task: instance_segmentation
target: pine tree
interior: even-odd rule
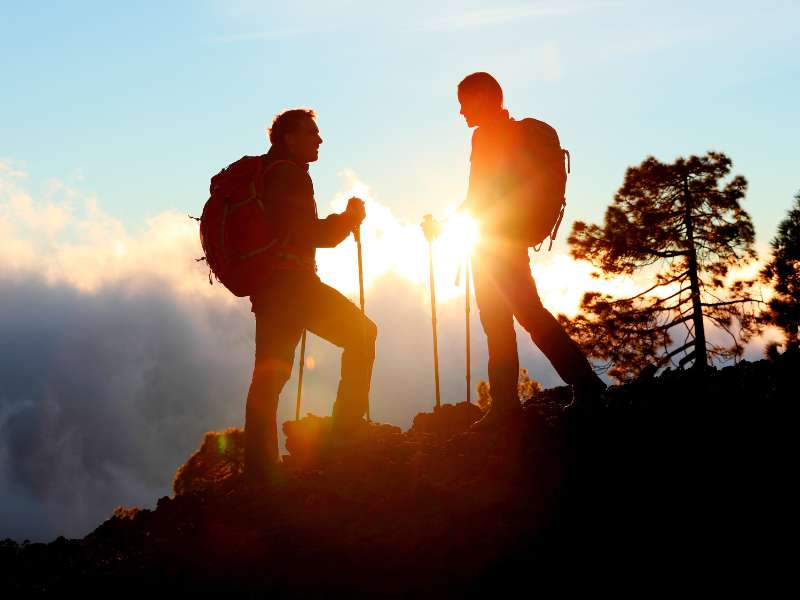
[[[659,368],[674,360],[681,367],[691,362],[695,368],[704,368],[711,359],[739,357],[748,338],[756,331],[751,282],[741,281],[731,284],[727,280],[731,269],[745,266],[755,259],[753,226],[750,217],[740,206],[748,183],[740,174],[729,179],[732,161],[721,152],[709,152],[703,156],[690,156],[666,165],[650,156],[638,166],[628,168],[624,182],[606,212],[603,226],[575,222],[568,241],[573,258],[588,261],[601,271],[601,276],[635,275],[649,279],[648,288],[631,297],[619,298],[595,292],[586,293],[582,301],[582,314],[571,321],[561,315],[561,321],[590,357],[604,361],[604,368],[617,380],[630,380],[649,364]],[[726,332],[727,342],[711,342],[705,334],[708,322]]]
[[[798,346],[800,325],[800,191],[794,197],[794,204],[783,221],[779,224],[777,236],[771,241],[771,259],[764,267],[760,274],[762,282],[772,286],[774,293],[761,317],[763,322],[781,328],[785,336],[786,347]]]

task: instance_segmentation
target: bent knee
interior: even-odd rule
[[[345,349],[349,348],[356,352],[370,356],[374,356],[377,334],[377,327],[375,323],[368,318],[364,316],[352,330],[348,340],[345,345]]]
[[[358,345],[366,356],[374,358],[377,334],[377,327],[375,323],[365,316],[362,328],[362,334],[359,336]]]
[[[533,303],[517,313],[515,315],[521,326],[532,335],[535,331],[540,332],[540,331],[552,329],[555,323],[557,326],[557,321],[553,315],[540,303]]]

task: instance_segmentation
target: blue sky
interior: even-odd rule
[[[129,3],[80,2],[4,3],[0,13],[0,54],[6,85],[0,117],[0,157],[22,165],[34,183],[57,177],[96,195],[102,207],[134,227],[166,209],[198,213],[211,175],[242,154],[264,150],[264,129],[278,110],[299,105],[316,108],[325,144],[313,172],[322,209],[342,186],[339,172],[352,168],[398,216],[416,221],[426,212],[440,213],[460,200],[466,185],[469,133],[459,115],[453,89],[462,76],[474,70],[489,70],[501,80],[512,115],[539,117],[555,125],[574,159],[568,218],[599,219],[623,177],[625,167],[653,154],[664,160],[717,148],[729,154],[752,185],[746,206],[755,219],[760,241],[769,238],[797,188],[800,68],[796,30],[800,9],[796,2],[548,2],[493,4],[470,2],[340,2],[231,2]]]

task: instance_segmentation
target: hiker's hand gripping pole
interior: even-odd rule
[[[353,197],[348,200],[347,212],[352,212],[357,220],[357,223],[353,229],[353,234],[357,247],[357,251],[359,282],[360,304],[361,311],[365,314],[365,301],[363,279],[363,271],[362,250],[360,230],[360,225],[365,217],[365,210],[363,200]]]
[[[440,390],[438,344],[437,323],[434,272],[433,267],[433,241],[441,233],[441,225],[433,219],[432,215],[429,214],[424,216],[421,226],[424,235],[429,244],[429,268],[431,300],[432,322],[434,366],[435,392],[435,405],[438,409],[441,405]]]

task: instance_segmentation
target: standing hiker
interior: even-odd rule
[[[245,471],[249,478],[258,480],[268,475],[279,460],[276,414],[280,392],[290,376],[296,347],[305,329],[343,349],[340,381],[333,409],[333,438],[347,438],[367,424],[362,418],[367,409],[377,327],[358,308],[343,295],[320,280],[316,273],[315,248],[336,246],[358,227],[365,217],[364,202],[351,197],[345,211],[322,219],[318,217],[312,181],[308,173],[309,163],[317,160],[321,139],[313,110],[295,109],[276,115],[269,133],[271,147],[263,159],[261,174],[262,201],[274,224],[277,244],[269,250],[278,258],[271,269],[266,269],[250,297],[256,322],[256,345],[253,375],[247,398],[245,433]]]
[[[563,205],[563,186],[555,208],[555,218],[545,217],[546,223],[533,225],[532,215],[541,208],[536,202],[549,191],[547,177],[536,159],[536,149],[531,147],[531,132],[549,131],[558,145],[554,130],[542,122],[531,119],[516,122],[503,107],[502,88],[489,73],[479,72],[467,76],[458,86],[458,99],[468,127],[477,127],[473,134],[468,196],[461,208],[469,211],[479,223],[481,239],[473,254],[473,275],[476,299],[488,346],[488,371],[492,400],[491,408],[485,416],[473,425],[474,430],[492,429],[500,422],[519,417],[521,410],[517,389],[519,365],[514,326],[514,316],[531,335],[534,342],[550,361],[563,380],[572,387],[575,407],[596,405],[605,386],[595,373],[579,348],[542,304],[529,266],[528,247],[539,243],[555,232],[558,210]],[[564,154],[557,144],[562,173]],[[548,232],[539,234],[528,231],[530,227]]]

